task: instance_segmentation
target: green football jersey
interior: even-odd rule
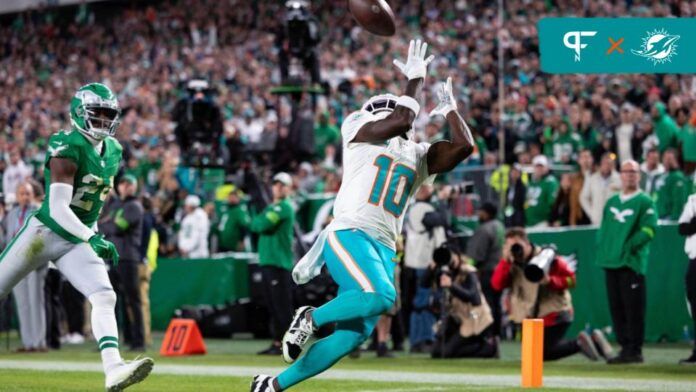
[[[532,178],[527,186],[525,208],[525,222],[526,226],[533,226],[550,219],[551,210],[557,195],[559,187],[559,183],[551,173],[538,180]]]
[[[78,131],[62,131],[53,135],[49,138],[48,149],[45,160],[45,181],[46,195],[43,203],[36,216],[45,225],[65,239],[74,243],[83,242],[62,228],[60,224],[50,217],[49,206],[51,175],[49,163],[51,158],[63,158],[71,160],[78,166],[73,185],[73,196],[70,207],[80,221],[88,227],[92,228],[98,219],[106,198],[113,185],[113,181],[118,171],[122,154],[122,147],[118,141],[111,137],[105,138],[103,142],[102,154],[98,153],[94,147],[86,137]]]
[[[287,198],[276,203],[270,204],[260,213],[253,218],[250,227],[251,231],[259,233],[258,247],[259,259],[259,265],[264,266],[274,266],[288,270],[292,270],[294,264],[293,241],[295,217],[295,211]]]
[[[224,252],[229,251],[237,251],[239,242],[243,239],[245,229],[248,229],[251,223],[249,212],[245,204],[232,205],[227,205],[221,215],[221,219],[217,225],[218,238],[219,242],[219,249]]]
[[[554,162],[565,162],[565,158],[569,162],[574,162],[576,158],[576,155],[582,147],[582,141],[578,135],[574,132],[567,132],[564,134],[556,133],[553,138],[551,143],[552,145],[553,158]]]
[[[678,220],[683,208],[691,192],[691,185],[688,180],[680,170],[671,170],[664,173],[656,179],[655,183],[656,197],[656,205],[659,218],[664,219]]]
[[[613,269],[623,267],[628,267],[641,274],[646,274],[649,244],[654,237],[657,229],[657,215],[655,205],[650,196],[641,191],[627,199],[622,199],[620,194],[613,195],[607,202],[604,208],[601,227],[597,234],[597,253],[596,260],[598,265],[604,268]]]

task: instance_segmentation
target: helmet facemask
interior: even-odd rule
[[[395,110],[398,97],[392,94],[383,94],[381,95],[373,96],[362,106],[361,110],[371,113],[381,119],[385,117]],[[408,140],[413,138],[414,132],[412,128],[407,132],[401,136]]]
[[[95,139],[103,139],[109,136],[113,136],[120,122],[120,111],[121,110],[107,107],[95,106],[84,106],[85,116],[85,125],[87,126],[87,130]]]
[[[71,121],[73,126],[81,132],[94,139],[98,140],[102,140],[109,136],[114,136],[116,130],[120,123],[120,118],[121,110],[115,97],[108,88],[102,85],[97,86],[97,91],[89,88],[98,84],[92,84],[80,89],[75,95],[71,104]]]

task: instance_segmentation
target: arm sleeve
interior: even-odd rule
[[[575,273],[571,270],[566,262],[562,258],[558,258],[549,272],[549,281],[548,286],[554,290],[561,291],[575,287],[576,281]]]
[[[510,270],[512,266],[510,262],[509,264],[505,259],[501,259],[501,260],[496,267],[492,276],[491,277],[491,285],[493,289],[500,292],[501,291],[510,285]]]
[[[265,233],[271,231],[281,220],[280,214],[272,209],[268,209],[260,214],[256,215],[251,222],[250,230],[257,233]]]
[[[481,304],[481,298],[480,293],[478,289],[478,279],[475,273],[472,273],[467,275],[466,279],[464,281],[461,285],[455,283],[450,287],[450,291],[452,295],[456,297],[462,301],[469,303],[474,306],[477,306]]]
[[[585,178],[580,195],[580,203],[582,208],[586,215],[590,217],[592,216],[591,211],[592,213],[591,198],[590,183],[591,175]],[[594,223],[596,222],[591,222]]]
[[[236,221],[239,225],[241,227],[245,229],[249,228],[251,223],[251,219],[248,212],[247,208],[241,208],[238,212],[238,218]]]
[[[267,207],[263,212],[255,217],[254,218],[251,223],[251,231],[258,233],[265,233],[270,232],[276,228],[281,223],[292,216],[293,212],[290,206],[283,203],[276,205]]]
[[[115,222],[118,229],[122,232],[128,231],[130,229],[135,228],[141,224],[143,216],[143,212],[141,207],[137,204],[132,202],[126,204],[123,208],[123,213],[117,217]]]
[[[65,183],[52,183],[50,187],[49,206],[50,216],[54,221],[59,222],[60,226],[69,233],[83,241],[87,242],[95,233],[83,223],[79,219],[70,208],[70,203],[72,199],[73,190],[73,186]]]
[[[654,238],[657,227],[657,215],[654,203],[651,200],[647,200],[645,209],[641,213],[640,219],[637,231],[630,236],[626,242],[627,248],[633,252],[649,242]]]
[[[548,189],[549,191],[547,195],[546,204],[549,208],[549,212],[555,203],[558,193],[560,186],[558,181],[549,181]]]

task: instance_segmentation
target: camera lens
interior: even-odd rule
[[[450,263],[451,259],[451,252],[448,248],[444,247],[438,247],[433,253],[433,259],[438,266],[448,265]]]

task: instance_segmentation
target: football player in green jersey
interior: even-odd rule
[[[100,350],[105,374],[107,391],[119,391],[146,378],[154,365],[152,359],[144,358],[129,362],[122,360],[118,347],[118,334],[115,313],[116,295],[112,288],[103,259],[118,261],[118,255],[113,244],[95,232],[96,223],[105,200],[111,188],[121,160],[122,148],[113,136],[119,123],[120,109],[114,93],[103,84],[93,83],[81,87],[73,97],[70,106],[71,130],[58,132],[50,137],[45,162],[46,197],[40,209],[28,219],[0,256],[0,298],[4,298],[23,277],[40,266],[52,261],[62,273],[92,304],[91,325]]]

